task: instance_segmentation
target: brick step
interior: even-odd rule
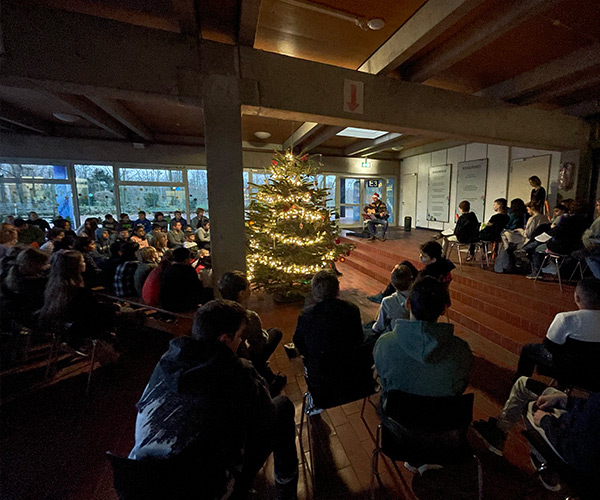
[[[453,302],[456,301],[465,304],[527,331],[532,334],[537,336],[543,338],[554,317],[554,315],[546,309],[538,304],[531,302],[528,303],[512,301],[508,299],[488,294],[485,292],[478,291],[475,294],[470,287],[457,281],[453,281],[450,287],[450,294]]]
[[[379,255],[372,254],[361,248],[353,250],[347,260],[357,261],[358,262],[378,269],[388,273],[388,277],[395,265],[402,261],[395,258],[390,258]]]
[[[340,235],[340,240],[344,243],[351,243],[356,246],[356,250],[363,251],[370,254],[379,256],[398,262],[405,260],[411,261],[415,266],[419,266],[418,252],[416,256],[408,257],[402,256],[395,252],[384,247],[376,242],[372,242],[364,241],[359,238],[348,238]]]
[[[366,275],[382,283],[383,287],[389,282],[390,276],[390,270],[384,270],[384,269],[359,260],[352,259],[351,257],[347,257],[344,264],[349,266]]]
[[[464,269],[468,266],[463,266],[463,270],[457,269],[453,271],[453,283],[460,283],[471,289],[473,295],[484,293],[512,303],[531,305],[531,310],[540,310],[553,317],[560,312],[577,309],[573,297],[573,288],[564,286],[561,293],[557,284],[545,282],[536,283],[521,276],[496,274],[490,271],[473,268]]]
[[[480,310],[462,303],[458,302],[453,303],[448,315],[452,321],[460,324],[472,331],[482,336],[492,342],[517,355],[518,355],[523,345],[530,343],[537,343],[541,341],[540,337],[493,316]]]
[[[474,355],[478,357],[484,358],[495,365],[508,370],[515,370],[518,362],[518,356],[514,353],[476,333],[464,326],[458,323],[454,323],[454,334],[468,343]]]

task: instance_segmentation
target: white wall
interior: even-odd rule
[[[512,160],[544,155],[551,155],[550,181],[548,188],[548,200],[551,207],[556,203],[558,174],[561,164],[561,152],[477,143],[472,143],[452,148],[405,158],[401,162],[400,175],[416,173],[418,177],[416,216],[416,226],[439,230],[455,226],[455,212],[457,204],[460,200],[456,199],[457,166],[459,162],[476,160],[488,158],[488,168],[484,218],[487,222],[493,213],[493,200],[507,195],[510,164]],[[452,173],[450,191],[450,223],[430,222],[426,220],[427,209],[428,179],[428,167],[448,164],[452,165]],[[402,221],[403,214],[399,214]]]

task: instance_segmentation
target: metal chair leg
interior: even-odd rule
[[[553,259],[555,263],[555,266],[557,270],[557,274],[559,283],[559,288],[562,293],[562,282],[560,272],[560,268],[564,259],[560,260],[562,259],[559,257],[554,257]],[[559,261],[561,261],[560,263],[559,265]]]
[[[90,393],[89,392],[92,374],[94,368],[96,355],[96,351],[98,343],[98,339],[93,339],[92,344],[91,361],[87,379],[86,390],[86,394]]]
[[[547,253],[544,257],[544,259],[540,267],[539,268],[534,280],[534,284],[536,282],[538,278],[542,271],[543,267],[545,267],[546,263],[550,257]]]
[[[56,334],[52,334],[52,342],[51,351],[49,356],[44,379],[47,380],[51,377],[50,376],[52,366],[56,361],[58,354],[58,348],[59,338]]]
[[[371,495],[371,500],[375,500],[375,482],[376,478],[379,479],[378,465],[380,449],[381,433],[381,429],[382,425],[380,423],[377,428],[376,435],[376,439],[375,448],[372,454],[371,465],[371,479],[370,483]]]

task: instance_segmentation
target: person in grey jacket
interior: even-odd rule
[[[185,234],[182,230],[182,226],[180,222],[176,222],[172,225],[172,229],[167,233],[168,245],[169,248],[178,248],[183,247],[185,240]]]

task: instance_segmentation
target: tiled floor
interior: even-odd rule
[[[94,376],[93,389],[89,399],[82,396],[83,381],[78,379],[68,381],[0,408],[2,482],[0,488],[2,500],[115,500],[111,472],[103,453],[108,450],[125,455],[132,446],[136,403],[156,361],[165,348],[169,337],[152,333],[120,371],[99,370]],[[323,412],[322,417],[313,417],[316,487],[319,498],[329,499],[370,499],[370,469],[373,438],[379,420],[371,404],[366,406],[364,422],[360,417],[361,403],[356,402]],[[516,430],[509,440],[505,458],[501,459],[488,453],[476,439],[472,439],[474,449],[482,461],[484,474],[484,498],[494,500],[548,500],[561,498],[544,490],[533,475],[525,444]],[[476,470],[473,464],[415,477],[401,467],[400,477],[387,460],[380,461],[381,484],[375,484],[375,499],[434,499],[447,500],[476,498]],[[497,414],[509,388],[516,357],[477,334],[457,326],[456,333],[468,341],[477,357],[469,391],[475,392],[475,419]],[[374,318],[378,306],[365,299],[382,288],[381,283],[342,264],[342,297],[357,303],[361,309],[364,322]],[[277,304],[264,294],[254,294],[251,307],[260,313],[265,327],[277,326],[284,331],[284,343],[291,341],[302,304]],[[302,363],[298,358],[289,360],[281,345],[276,351],[272,361],[273,369],[287,375],[288,383],[284,391],[296,405],[296,422],[300,422],[300,409],[305,388]],[[257,480],[255,498],[273,498],[272,467],[269,461]],[[298,496],[302,500],[312,497],[312,483],[303,464]],[[418,256],[414,239],[403,241],[403,251]],[[374,243],[393,251],[397,241]],[[523,277],[513,277],[513,286],[519,286]],[[305,432],[304,449],[308,445]],[[309,462],[307,453],[302,461]],[[512,277],[500,276],[503,281]]]

